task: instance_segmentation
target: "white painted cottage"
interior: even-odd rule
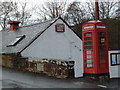
[[[3,54],[5,54],[18,53],[22,55],[22,57],[27,57],[44,58],[56,60],[74,61],[75,61],[74,68],[75,77],[79,77],[83,76],[83,71],[82,54],[82,40],[72,31],[67,23],[60,17],[54,20],[50,20],[45,22],[32,25],[20,27],[16,29],[12,30],[7,30],[1,31],[2,35],[3,35],[2,44],[2,49],[0,53]],[[14,23],[10,25],[12,25],[17,22],[12,22]],[[15,27],[14,25],[13,28]],[[17,23],[19,23],[18,21]],[[12,29],[11,27],[10,29]]]
[[[69,27],[60,17],[59,19],[58,19],[54,21],[53,22],[44,32],[45,33],[43,33],[32,43],[27,48],[21,52],[21,55],[24,57],[31,57],[44,58],[60,60],[70,60],[75,61],[75,67],[74,65],[75,73],[75,77],[78,77],[83,76],[83,72],[82,59],[82,41]],[[58,27],[59,31],[56,30],[57,28],[56,24],[57,25],[62,25]],[[64,29],[62,32],[61,29]]]

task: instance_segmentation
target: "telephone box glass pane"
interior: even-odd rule
[[[92,40],[92,37],[85,37],[85,40]]]
[[[100,44],[104,44],[105,42],[105,38],[103,37],[101,38],[100,39]]]
[[[104,46],[100,46],[100,50],[104,50],[106,48]]]
[[[104,50],[100,50],[100,54],[105,54],[105,51]]]
[[[86,46],[85,49],[92,49],[92,46]]]
[[[102,37],[105,36],[105,32],[101,32],[98,34]]]
[[[88,68],[93,67],[93,64],[87,64],[87,66]]]
[[[92,60],[87,60],[86,63],[92,63]]]
[[[92,54],[92,51],[86,51],[86,54]]]
[[[104,59],[105,58],[105,54],[100,54],[100,59]]]
[[[92,55],[86,55],[87,60],[88,59],[91,59],[92,57]]]
[[[92,42],[84,42],[85,45],[92,45]]]
[[[88,36],[88,37],[93,35],[91,34],[93,33],[89,32],[84,34],[86,35],[84,36]]]

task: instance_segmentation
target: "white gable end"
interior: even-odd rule
[[[45,58],[51,59],[64,60],[74,60],[75,62],[75,77],[78,77],[83,76],[83,70],[82,53],[82,40],[71,30],[70,29],[61,19],[59,19],[54,23],[41,35],[29,46],[21,53],[23,55],[21,56],[28,57]],[[56,32],[55,27],[56,24],[64,24],[65,26],[65,32]]]

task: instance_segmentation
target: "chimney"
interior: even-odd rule
[[[20,21],[8,21],[8,24],[10,24],[10,29],[8,30],[12,31],[19,27],[19,25]]]
[[[95,0],[95,16],[96,20],[99,20],[99,9],[98,0]]]

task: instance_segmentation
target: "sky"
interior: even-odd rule
[[[2,2],[8,1],[6,2],[10,1],[21,2],[28,2],[27,6],[28,4],[27,8],[28,6],[28,8],[36,5],[37,6],[45,5],[44,4],[45,2],[54,1],[66,1],[64,0],[0,0]],[[96,0],[67,0],[67,4],[68,4],[74,1],[81,2],[92,2]],[[119,0],[97,0],[100,1],[104,1],[102,2],[107,1],[112,2],[117,1]],[[1,31],[1,26],[0,29]]]
[[[0,0],[1,1],[3,2],[8,1],[6,2],[10,1],[21,2],[28,2],[29,3],[29,7],[33,6],[37,5],[36,6],[40,5],[44,5],[45,2],[54,1],[66,1],[64,0]],[[68,4],[74,1],[79,2],[94,2],[96,0],[65,0],[67,1],[67,5]],[[108,1],[106,2],[110,1],[109,2],[119,1],[117,0],[97,0],[100,1],[104,1],[102,2]]]
[[[4,2],[5,1],[17,1],[21,2],[25,1],[33,3],[41,3],[51,1],[49,0],[0,0],[0,1]],[[80,2],[90,2],[91,1],[92,2],[96,0],[67,0],[69,2],[77,1]],[[100,1],[104,1],[102,2],[107,1],[112,2],[117,1],[119,0],[97,0]],[[58,0],[61,1],[63,0]],[[54,0],[52,0],[52,1],[53,1]],[[64,0],[64,1],[65,1],[65,0]]]

